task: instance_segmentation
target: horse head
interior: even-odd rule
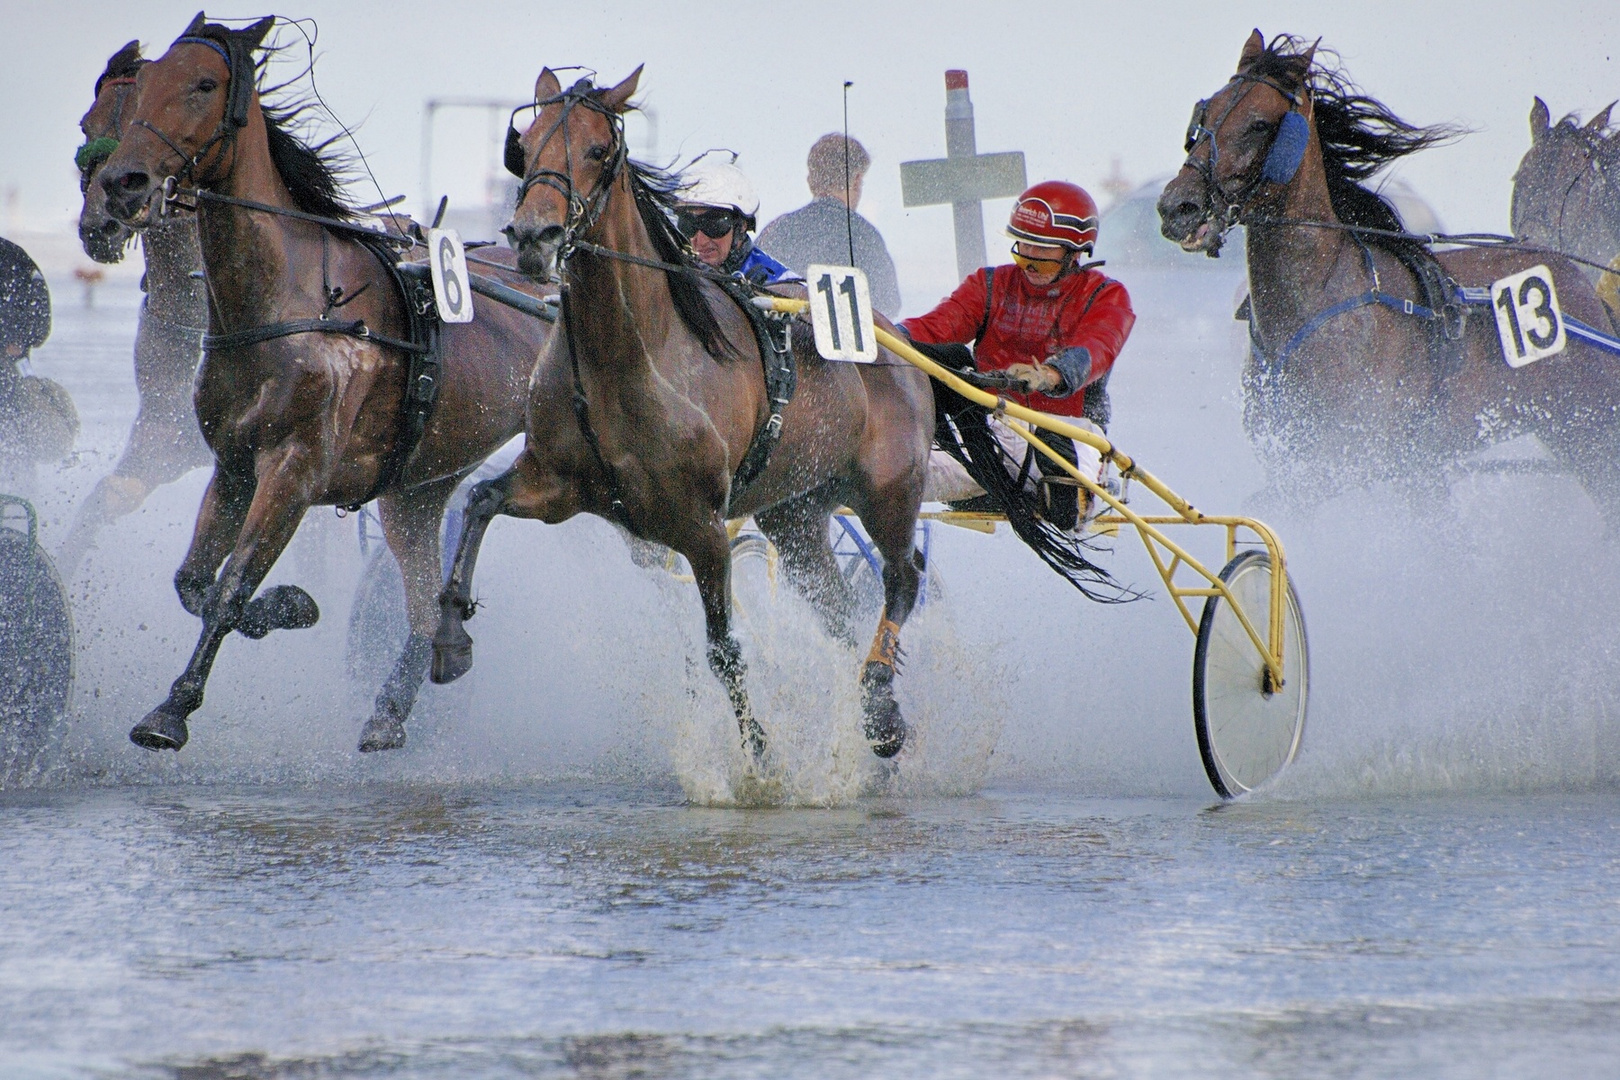
[[[519,256],[519,269],[536,280],[552,281],[570,246],[597,222],[615,180],[623,175],[627,158],[622,119],[638,86],[640,67],[613,88],[595,88],[589,78],[581,78],[564,92],[554,71],[543,69],[535,85],[532,122],[520,136],[513,124],[507,134],[506,168],[522,180],[512,220],[503,231]]]
[[[1314,134],[1312,98],[1306,84],[1315,52],[1315,44],[1296,54],[1279,48],[1294,39],[1279,37],[1269,47],[1257,28],[1245,42],[1235,75],[1212,96],[1197,103],[1186,134],[1184,166],[1165,188],[1158,203],[1162,234],[1185,249],[1217,256],[1225,234],[1253,204],[1279,201],[1299,169]]]
[[[1529,116],[1533,142],[1515,172],[1511,209],[1513,234],[1527,241],[1607,263],[1620,249],[1620,136],[1607,132],[1613,102],[1581,126],[1571,114],[1553,125],[1547,105],[1537,96]]]
[[[234,165],[233,149],[238,135],[259,114],[253,107],[256,98],[254,54],[275,22],[270,16],[240,31],[209,23],[201,12],[160,59],[142,65],[137,76],[135,110],[126,122],[125,135],[101,169],[99,182],[104,190],[108,213],[135,230],[149,226],[170,180],[209,186],[222,180]]]
[[[79,224],[80,243],[87,255],[98,262],[115,263],[121,260],[134,234],[129,228],[108,214],[104,190],[95,180],[105,162],[118,147],[133,107],[137,71],[147,62],[141,57],[139,41],[130,41],[113,55],[95,84],[95,101],[79,123],[85,140],[74,156],[81,175],[81,188],[84,198]]]

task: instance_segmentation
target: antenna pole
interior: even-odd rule
[[[846,235],[848,243],[849,266],[855,267],[855,257],[853,247],[852,218],[852,209],[850,205],[850,195],[851,191],[850,176],[848,106],[848,91],[853,81],[845,80],[843,84],[843,135],[844,177],[846,217]]]

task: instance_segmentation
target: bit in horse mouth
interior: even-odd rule
[[[1203,250],[1208,246],[1208,242],[1212,229],[1211,223],[1205,219],[1192,234],[1179,242],[1179,246],[1186,252],[1195,252]]]

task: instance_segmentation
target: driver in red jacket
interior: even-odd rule
[[[972,361],[979,372],[1000,371],[1022,384],[1023,392],[1009,391],[1007,397],[1037,411],[1057,415],[1101,434],[1109,418],[1106,380],[1136,320],[1125,287],[1079,259],[1092,252],[1098,233],[1098,211],[1092,198],[1077,184],[1049,180],[1029,188],[1019,197],[1008,223],[1014,263],[973,273],[930,313],[902,321],[902,329],[917,343],[933,345],[973,344]],[[928,499],[954,501],[983,493],[954,459],[936,451],[930,465]],[[1038,455],[1030,466],[1028,445],[991,417],[992,428],[1015,462],[1025,462],[1019,475],[1037,477],[1049,463]],[[1081,470],[1100,476],[1101,458],[1093,448],[1061,439],[1060,451],[1073,444]],[[1073,519],[1077,510],[1054,508],[1055,520]]]

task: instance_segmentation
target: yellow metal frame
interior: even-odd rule
[[[974,387],[951,371],[923,355],[909,343],[878,326],[875,333],[880,344],[963,397],[1017,422],[1006,425],[1113,511],[1095,518],[1093,525],[1103,528],[1134,527],[1174,603],[1196,637],[1198,622],[1187,602],[1190,597],[1223,596],[1266,665],[1270,692],[1284,686],[1283,649],[1287,575],[1283,545],[1270,527],[1251,517],[1205,515],[1120,450],[1105,437]],[[1226,560],[1235,558],[1239,529],[1251,531],[1266,548],[1272,564],[1270,607],[1264,637],[1219,576],[1167,536],[1160,527],[1175,525],[1215,526],[1226,529]],[[1030,429],[1041,429],[1089,445],[1114,465],[1123,480],[1141,485],[1174,512],[1167,515],[1141,515],[1057,453]],[[924,516],[981,531],[994,531],[994,516],[946,512]],[[773,310],[798,314],[808,308],[807,300],[774,296],[771,300]],[[1176,575],[1184,569],[1202,583],[1178,584]]]

